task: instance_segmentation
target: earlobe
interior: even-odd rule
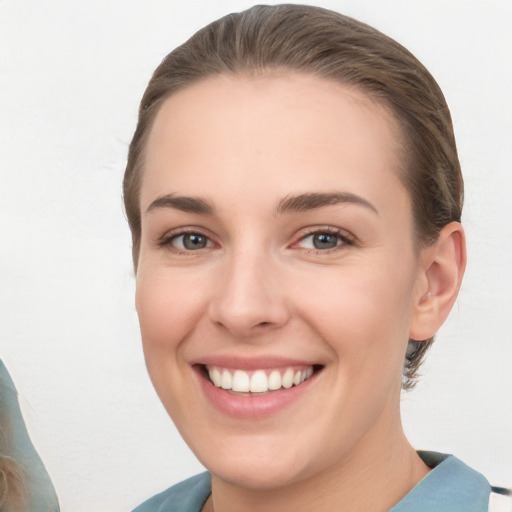
[[[466,249],[464,232],[460,223],[452,222],[442,229],[436,242],[432,245],[422,250],[420,261],[422,268],[419,278],[420,282],[410,334],[410,338],[419,341],[425,340],[434,336],[446,319],[451,310],[459,291],[466,264]]]

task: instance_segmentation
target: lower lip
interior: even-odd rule
[[[200,368],[196,369],[203,392],[216,409],[225,415],[242,419],[259,419],[271,416],[284,409],[295,401],[308,390],[315,380],[318,374],[314,373],[309,379],[298,385],[287,389],[282,389],[265,393],[237,394],[217,387],[205,376]]]

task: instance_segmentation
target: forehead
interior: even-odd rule
[[[307,74],[289,73],[253,77],[221,75],[203,80],[176,93],[166,100],[157,115],[147,144],[141,202],[142,207],[163,191],[159,189],[165,181],[169,187],[193,188],[198,195],[212,191],[219,181],[239,183],[241,187],[281,187],[284,194],[295,192],[294,187],[308,189],[335,183],[342,177],[345,186],[357,188],[366,181],[389,179],[396,181],[400,166],[400,129],[388,110],[357,89]]]

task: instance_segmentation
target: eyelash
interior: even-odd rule
[[[160,247],[164,247],[179,255],[188,254],[206,249],[210,249],[214,243],[209,236],[204,234],[198,229],[191,228],[189,229],[182,229],[179,231],[166,234],[156,243]],[[306,240],[317,235],[323,235],[336,236],[338,240],[334,247],[321,249],[315,248],[302,248],[309,253],[323,254],[330,253],[339,250],[344,247],[354,245],[355,239],[342,229],[326,226],[327,227],[312,228],[304,234],[295,242],[291,246],[294,247]],[[191,249],[182,249],[174,246],[173,242],[186,235],[195,235],[205,238],[210,247],[199,248],[195,250]]]
[[[196,235],[202,237],[206,239],[207,244],[213,244],[211,238],[207,235],[203,233],[198,229],[191,228],[189,229],[182,229],[178,231],[174,232],[168,233],[161,238],[156,244],[160,247],[166,248],[178,255],[185,254],[190,254],[194,252],[199,252],[200,249],[195,250],[191,249],[182,249],[174,246],[172,243],[181,237],[188,235]],[[203,249],[210,249],[211,247],[201,248]]]
[[[341,249],[344,247],[354,245],[355,239],[344,230],[329,226],[324,227],[313,228],[299,238],[299,240],[293,244],[297,245],[302,242],[317,235],[323,235],[336,236],[338,240],[336,246],[329,248],[320,249],[316,248],[304,248],[307,252],[318,254],[327,254]]]

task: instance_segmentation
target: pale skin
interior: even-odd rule
[[[142,232],[136,299],[147,366],[157,393],[187,443],[212,475],[212,495],[203,509],[221,512],[351,511],[384,512],[394,505],[429,472],[407,440],[401,425],[399,403],[403,360],[409,338],[422,340],[434,335],[447,316],[456,297],[465,266],[464,234],[458,222],[445,226],[436,243],[425,248],[415,239],[410,198],[400,179],[399,128],[389,112],[356,89],[308,75],[289,73],[248,78],[221,76],[204,80],[171,96],[160,109],[148,141],[141,194]],[[200,380],[208,377],[197,368],[211,358],[231,358],[238,361],[299,360],[320,368],[302,395],[265,417],[235,418],[216,408],[204,394]]]

